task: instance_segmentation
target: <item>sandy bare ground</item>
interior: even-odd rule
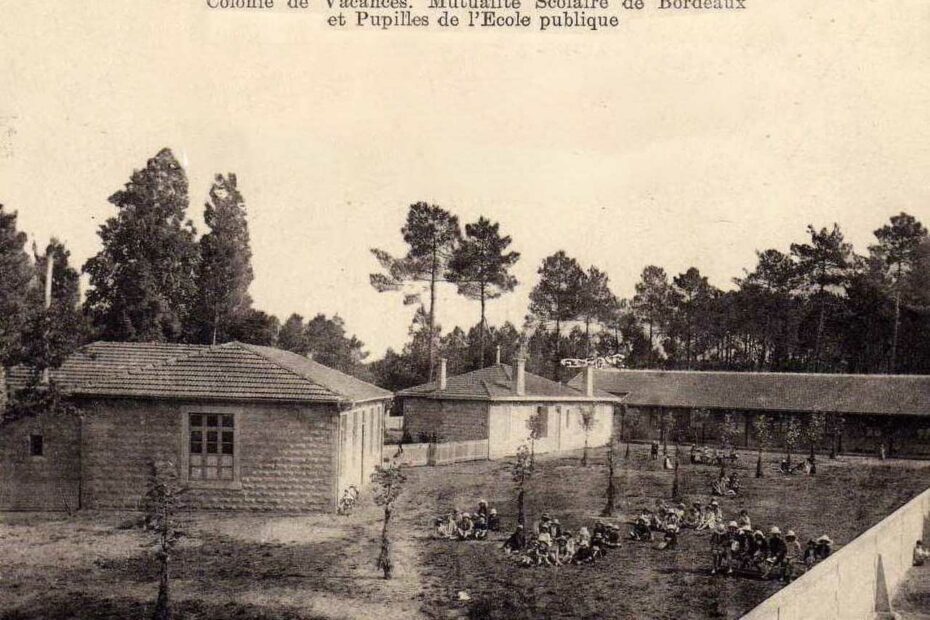
[[[515,494],[507,462],[497,461],[408,470],[409,482],[397,506],[393,531],[396,575],[386,582],[375,568],[381,525],[381,509],[364,500],[352,516],[237,514],[192,514],[187,517],[188,534],[173,563],[173,597],[176,617],[182,620],[352,618],[383,620],[417,618],[735,618],[780,588],[776,582],[709,576],[707,534],[685,531],[674,553],[639,543],[627,543],[596,565],[521,569],[498,551],[499,540],[479,543],[438,540],[432,536],[432,518],[453,508],[470,509],[483,497],[500,511],[506,529],[516,520]],[[0,619],[147,618],[157,590],[157,568],[135,514],[81,512],[72,517],[61,514],[0,513]],[[844,457],[838,461],[820,460],[818,476],[784,476],[775,472],[776,455],[767,455],[767,477],[756,481],[750,467],[744,470],[744,489],[739,497],[721,500],[728,517],[746,507],[757,526],[793,528],[803,537],[829,533],[841,546],[930,484],[930,463]],[[578,455],[541,458],[528,490],[527,505],[530,522],[547,510],[571,530],[593,523],[604,503],[606,472],[603,450],[593,451],[591,467],[580,467]],[[619,520],[631,519],[640,509],[670,495],[672,475],[646,456],[643,446],[634,446],[631,457],[619,463]],[[717,468],[684,464],[680,472],[685,500],[706,499]],[[907,596],[915,613],[923,607],[929,586],[916,584]]]

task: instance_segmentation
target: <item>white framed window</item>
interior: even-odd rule
[[[240,452],[241,418],[237,411],[225,408],[212,409],[214,410],[190,411],[183,413],[183,437],[182,470],[185,480],[193,487],[239,488]]]

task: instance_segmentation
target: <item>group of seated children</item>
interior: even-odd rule
[[[748,516],[743,510],[741,517],[745,515],[744,522],[731,521],[726,525],[720,524],[715,528],[711,538],[712,574],[723,573],[730,575],[736,570],[757,572],[764,579],[776,576],[786,583],[792,580],[802,566],[808,568],[832,554],[832,541],[826,534],[816,540],[810,539],[803,551],[794,531],[789,529],[783,534],[777,526],[771,527],[767,536],[759,529],[753,529]]]
[[[816,468],[813,457],[808,457],[795,465],[791,465],[787,459],[782,459],[780,466],[780,470],[782,473],[792,475],[802,473],[809,475],[815,472]]]
[[[659,500],[655,510],[643,509],[639,516],[633,521],[628,535],[631,540],[650,542],[654,541],[656,533],[661,534],[661,539],[658,545],[660,549],[670,549],[677,546],[678,534],[683,526],[686,516],[685,505],[680,503],[675,507],[669,507]]]
[[[619,547],[621,537],[619,527],[599,521],[593,526],[593,533],[586,527],[581,527],[577,534],[562,528],[558,519],[552,519],[549,515],[544,513],[535,529],[535,533],[528,539],[523,525],[519,525],[502,546],[504,552],[514,557],[519,564],[526,566],[559,566],[567,564],[579,564],[594,563],[597,559],[606,555],[607,549]]]
[[[482,540],[487,538],[488,532],[496,532],[500,530],[500,519],[495,508],[489,508],[486,500],[480,500],[475,513],[453,511],[446,516],[436,518],[434,522],[438,536],[442,538],[461,540]]]
[[[724,517],[718,502],[714,499],[704,506],[700,501],[693,502],[691,507],[686,512],[683,525],[698,530],[712,530],[719,524],[724,523]]]
[[[718,451],[717,448],[711,448],[706,446],[699,448],[692,444],[690,448],[690,462],[693,464],[704,464],[721,466],[735,463],[739,460],[739,456],[732,447],[726,452],[722,450]]]
[[[718,478],[712,486],[712,494],[716,496],[737,496],[741,487],[741,482],[736,472],[732,472],[728,477],[724,472],[721,472]]]

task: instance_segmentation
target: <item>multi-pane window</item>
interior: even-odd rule
[[[189,480],[234,480],[235,436],[235,417],[231,414],[193,414],[189,415],[190,446],[189,451]]]

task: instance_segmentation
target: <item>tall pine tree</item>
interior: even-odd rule
[[[247,319],[252,302],[248,289],[254,277],[251,265],[251,251],[244,199],[238,188],[236,175],[231,173],[225,176],[216,174],[205,208],[204,219],[210,231],[200,239],[200,252],[201,258],[197,274],[197,300],[189,329],[191,341],[216,344],[230,340],[236,331],[235,326]]]
[[[472,224],[466,224],[464,238],[455,250],[449,265],[452,280],[456,282],[459,294],[480,302],[479,358],[481,367],[485,366],[486,337],[488,332],[486,317],[486,304],[488,300],[495,299],[514,289],[518,280],[508,272],[519,259],[520,253],[507,250],[512,240],[510,236],[500,236],[499,223],[493,223],[481,216],[478,221]]]
[[[562,347],[561,338],[561,330],[564,323],[577,320],[582,310],[581,303],[586,275],[576,260],[561,250],[544,259],[538,271],[540,277],[539,281],[531,291],[529,308],[530,320],[544,326],[553,325],[554,352],[552,359],[555,377],[559,376]]]
[[[193,226],[186,216],[188,201],[188,182],[184,170],[169,149],[163,149],[141,170],[135,171],[123,189],[113,194],[108,200],[118,209],[117,215],[107,220],[98,232],[103,244],[102,250],[83,266],[92,287],[87,296],[86,308],[101,339],[126,341],[176,341],[182,339],[184,326],[195,298],[195,273],[200,259]]]
[[[423,202],[410,205],[405,226],[400,230],[408,247],[406,255],[400,258],[392,257],[389,253],[376,248],[371,250],[382,266],[383,272],[369,276],[372,285],[378,292],[392,292],[401,291],[410,284],[414,287],[413,292],[407,291],[404,298],[404,304],[422,303],[420,287],[425,286],[429,294],[429,300],[426,312],[428,332],[434,336],[429,345],[428,379],[432,380],[435,367],[438,329],[436,329],[436,305],[438,284],[448,280],[449,263],[461,239],[461,233],[458,218],[440,207]]]

